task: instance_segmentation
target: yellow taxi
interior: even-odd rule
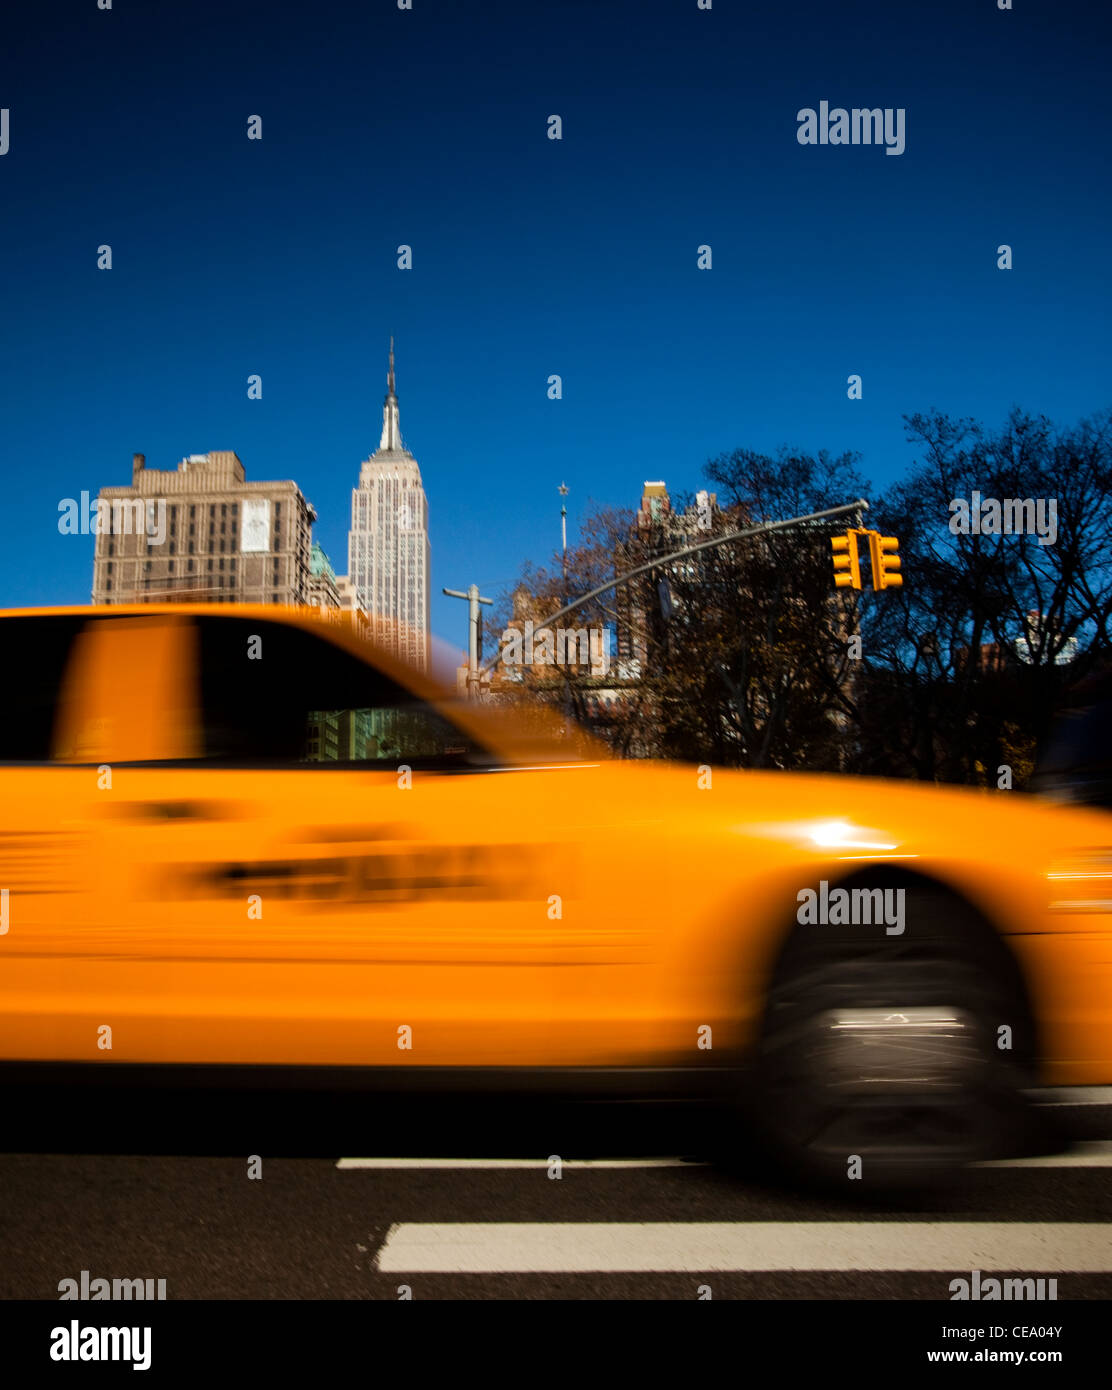
[[[334,1069],[401,1084],[547,1086],[617,1095],[702,1093],[738,1122],[802,1172],[835,1176],[856,1163],[878,1182],[1000,1154],[1025,1140],[1032,1087],[1112,1084],[1112,819],[1014,793],[945,790],[904,783],[613,760],[587,737],[560,727],[541,729],[454,696],[312,610],[202,604],[0,611],[6,670],[0,756],[0,1062],[106,1067]]]

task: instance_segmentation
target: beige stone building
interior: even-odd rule
[[[132,485],[102,488],[98,496],[92,601],[98,603],[197,601],[303,604],[309,602],[311,589],[311,528],[317,514],[293,481],[246,481],[243,464],[233,451],[215,451],[185,458],[172,470],[147,469],[143,454],[134,454]]]
[[[357,633],[366,640],[372,640],[374,635],[374,625],[372,619],[363,606],[359,594],[347,575],[337,576],[337,587],[340,611],[348,617]]]

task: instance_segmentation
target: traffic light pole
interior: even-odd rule
[[[534,633],[553,627],[559,620],[576,609],[605,593],[615,589],[642,575],[662,566],[669,565],[690,555],[735,541],[786,529],[808,522],[821,520],[869,509],[869,503],[862,497],[855,501],[822,511],[775,522],[765,523],[704,541],[648,562],[598,587],[563,607],[548,619],[534,626]],[[480,679],[502,659],[500,652],[485,664],[479,674]]]

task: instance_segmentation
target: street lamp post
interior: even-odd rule
[[[566,502],[562,502],[561,511],[562,541],[563,596],[565,606],[568,602],[567,565],[567,530],[566,521],[567,513]],[[562,482],[558,490],[562,498],[566,498],[569,492],[568,486]]]
[[[466,592],[456,591],[446,588],[441,591],[446,595],[468,601],[469,607],[468,687],[468,699],[478,701],[481,697],[481,673],[479,667],[482,650],[480,604],[492,605],[493,599],[480,596],[479,585],[471,584]]]

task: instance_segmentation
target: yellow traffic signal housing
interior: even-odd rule
[[[851,530],[842,535],[831,538],[835,576],[834,583],[837,588],[851,587],[857,590],[861,590],[860,562],[858,552],[858,532]]]
[[[902,586],[903,578],[899,571],[901,567],[901,559],[896,553],[899,543],[898,537],[884,536],[870,530],[869,539],[873,586],[875,591]]]

